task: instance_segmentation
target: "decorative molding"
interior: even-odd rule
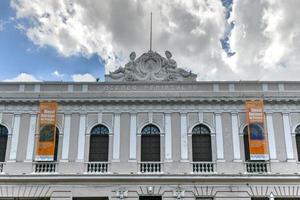
[[[159,54],[150,50],[146,53],[142,54],[139,58],[135,59],[137,54],[133,51],[130,55],[130,61],[126,64],[124,68],[120,67],[115,71],[105,75],[105,81],[118,82],[150,81],[154,82],[161,81],[196,81],[197,75],[187,71],[181,68],[177,68],[177,64],[175,60],[173,60],[171,52],[167,51],[165,52],[166,58],[163,57]]]
[[[204,113],[202,112],[200,112],[198,113],[199,123],[203,123]]]
[[[122,200],[126,198],[128,195],[128,190],[123,190],[125,189],[116,191],[116,195],[118,199]]]
[[[98,124],[102,124],[103,113],[102,112],[98,112],[97,119]]]
[[[149,123],[153,123],[153,112],[148,112],[148,119]]]
[[[173,196],[176,198],[174,199],[180,200],[184,198],[185,190],[184,190],[180,187],[179,186],[176,188],[177,189],[173,191]]]

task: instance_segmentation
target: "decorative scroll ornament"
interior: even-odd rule
[[[163,57],[159,54],[150,50],[146,53],[142,54],[139,58],[135,59],[136,57],[135,51],[130,54],[130,61],[124,66],[126,67],[121,67],[105,76],[106,81],[116,82],[133,81],[196,81],[197,75],[189,71],[189,72],[181,68],[177,68],[177,64],[175,60],[173,60],[171,52],[167,51],[165,52],[166,58]]]
[[[118,199],[122,200],[126,198],[128,194],[128,191],[126,190],[118,190],[120,191],[116,191],[116,195]]]
[[[177,189],[173,191],[174,193],[174,197],[178,200],[182,200],[184,197],[185,190],[181,189],[183,188],[177,187]]]

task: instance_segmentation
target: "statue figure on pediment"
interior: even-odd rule
[[[133,67],[136,66],[135,59],[136,57],[136,53],[135,52],[131,52],[129,56],[130,60],[126,65],[125,63],[125,68],[127,68],[128,69]]]
[[[118,79],[124,76],[125,72],[125,69],[124,68],[120,66],[118,69],[113,72],[109,72],[109,76],[114,79]]]
[[[131,61],[127,63],[123,69],[123,67],[119,67],[118,69],[113,72],[110,72],[110,76],[113,78],[117,79],[125,76],[125,79],[132,80],[133,78],[132,74],[136,69],[136,64],[135,62],[136,54],[135,52],[131,52],[130,57],[129,55],[130,60]]]
[[[167,72],[168,70],[173,71],[176,67],[177,69],[177,64],[175,60],[172,59],[172,55],[170,51],[165,51],[165,54],[167,59],[166,59],[164,64],[162,65],[166,68]]]
[[[132,51],[129,56],[130,60],[124,67],[120,67],[116,70],[114,72],[110,72],[109,75],[106,75],[106,80],[113,81],[196,81],[197,75],[192,73],[191,71],[187,71],[184,69],[177,67],[177,63],[172,57],[171,51],[165,51],[165,58],[157,53],[150,50],[149,52],[143,54],[136,59],[136,53]]]

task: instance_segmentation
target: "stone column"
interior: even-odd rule
[[[20,114],[16,114],[15,116],[14,114],[14,119],[12,135],[11,143],[10,152],[9,160],[12,161],[16,161],[17,150],[19,134],[20,124],[20,116],[21,118]]]
[[[35,142],[36,127],[37,121],[37,115],[35,114],[31,114],[30,119],[30,124],[28,132],[27,148],[26,155],[26,160],[24,160],[29,162],[33,160],[33,158]]]
[[[180,140],[181,144],[181,161],[188,161],[188,139],[187,134],[188,136],[187,123],[187,114],[185,113],[181,113],[180,118],[181,116],[181,136]]]
[[[268,141],[269,149],[270,159],[273,160],[277,160],[276,148],[275,137],[274,131],[273,120],[272,113],[268,113],[266,114],[267,122],[267,127]]]
[[[86,126],[86,114],[80,114],[79,128],[78,141],[78,148],[77,157],[77,161],[82,162],[84,161],[84,146],[85,142]]]
[[[137,124],[136,119],[136,113],[131,113],[130,118],[130,150],[129,159],[133,161],[137,160],[136,159],[136,155],[137,141],[137,133],[136,122]]]
[[[292,139],[290,123],[289,114],[287,113],[283,113],[283,117],[284,133],[285,141],[287,160],[289,161],[294,160],[294,156],[293,149]]]
[[[114,116],[114,127],[113,144],[113,161],[118,162],[120,161],[120,157],[119,159],[120,153],[120,113],[116,113]]]
[[[234,161],[241,161],[240,143],[239,136],[239,132],[238,117],[238,113],[233,113],[231,114],[232,128],[232,133],[233,147],[234,157]]]
[[[170,113],[166,113],[165,116],[165,160],[170,161],[172,160],[172,143],[171,126],[171,115]]]
[[[66,114],[64,118],[64,126],[63,137],[62,154],[62,161],[66,161],[67,163],[68,159],[69,151],[70,133],[71,117],[71,115],[70,114]]]
[[[215,119],[216,121],[216,139],[217,155],[217,160],[220,161],[224,161],[224,152],[223,137],[222,124],[221,113],[216,113]]]

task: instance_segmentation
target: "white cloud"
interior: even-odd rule
[[[63,56],[82,55],[88,57],[95,53],[106,61],[106,73],[122,65],[127,61],[130,51],[136,51],[138,56],[149,49],[149,13],[153,10],[153,49],[162,54],[166,50],[170,50],[179,66],[190,69],[199,75],[199,80],[230,80],[245,79],[266,80],[278,78],[282,80],[299,79],[294,73],[299,74],[300,54],[300,13],[297,9],[300,5],[300,0],[281,1],[277,0],[262,0],[258,1],[246,0],[233,0],[233,9],[230,20],[235,20],[235,25],[230,38],[231,49],[237,53],[229,59],[221,46],[220,41],[224,34],[226,23],[224,10],[221,1],[209,0],[205,1],[189,0],[185,1],[179,0],[145,0],[141,1],[127,0],[96,1],[92,0],[63,0],[59,1],[47,0],[42,1],[36,0],[12,0],[11,6],[16,9],[16,19],[31,19],[31,26],[24,27],[27,35],[36,45],[43,47],[47,45],[54,47]]]
[[[300,54],[300,13],[296,10],[300,5],[300,1],[294,0],[285,1],[273,0],[254,1],[246,0],[234,1],[232,19],[236,21],[236,26],[232,33],[231,39],[231,47],[237,52],[235,56],[227,60],[227,61],[236,73],[240,75],[241,79],[270,80],[300,80],[300,76],[296,75],[300,73],[300,59],[298,55]]]
[[[3,31],[5,28],[5,24],[6,26],[9,22],[10,21],[5,21],[0,19],[0,31]]]
[[[2,80],[5,82],[39,82],[42,81],[38,79],[34,76],[30,74],[24,73],[20,73],[19,75],[14,78],[10,79]]]
[[[217,70],[220,74],[217,79],[226,79],[226,77],[233,77],[233,73],[229,67],[224,63],[222,55],[223,51],[221,47],[219,39],[223,36],[225,28],[224,9],[220,1],[187,1],[177,0],[170,2],[169,0],[155,1],[149,0],[139,1],[127,0],[97,1],[89,0],[85,1],[75,0],[71,1],[67,0],[59,1],[46,0],[41,2],[37,0],[23,1],[13,0],[11,4],[16,11],[16,19],[24,18],[32,20],[32,26],[27,27],[26,35],[37,45],[42,46],[48,45],[56,48],[59,53],[65,56],[78,55],[90,56],[95,53],[101,56],[106,62],[106,72],[113,70],[128,61],[128,56],[131,51],[136,51],[139,56],[149,49],[149,19],[150,11],[153,10],[153,49],[164,55],[164,50],[170,50],[173,54],[179,66],[190,69],[199,74],[200,79],[214,79],[218,73],[212,73]]]
[[[62,74],[57,70],[55,70],[55,71],[51,73],[51,75],[56,77],[59,78],[63,78],[64,76],[64,74]]]
[[[97,79],[90,74],[88,73],[85,74],[76,74],[72,75],[72,80],[75,82],[95,82],[96,80]]]

